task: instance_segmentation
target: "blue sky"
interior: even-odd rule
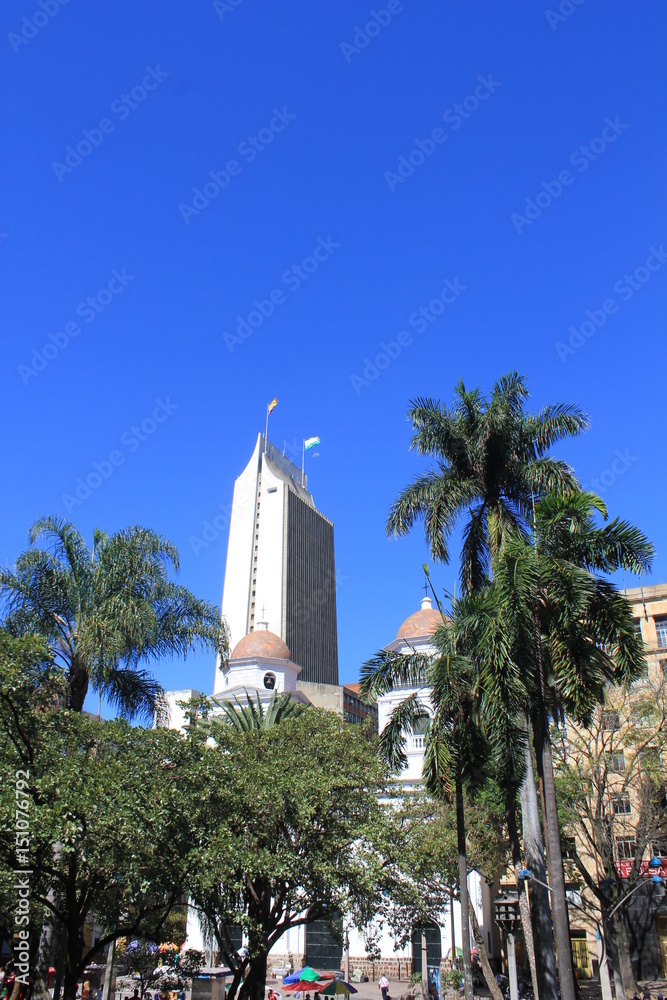
[[[667,580],[664,498],[665,291],[667,280],[664,125],[666,12],[661,6],[584,0],[511,6],[426,0],[315,0],[294,6],[251,0],[86,5],[80,0],[18,0],[3,7],[0,40],[4,78],[2,264],[4,486],[0,562],[8,566],[26,545],[28,525],[44,513],[69,515],[85,534],[143,523],[173,539],[181,551],[181,582],[217,604],[222,592],[227,532],[201,546],[194,541],[231,498],[234,480],[249,459],[270,398],[280,398],[269,429],[274,444],[298,451],[304,435],[323,439],[307,468],[316,505],[335,522],[341,680],[354,680],[364,659],[393,637],[401,621],[419,604],[425,548],[420,529],[401,541],[387,540],[383,524],[392,498],[425,464],[409,451],[408,399],[422,394],[450,401],[457,380],[485,387],[514,368],[528,375],[535,407],[551,401],[575,401],[591,415],[591,431],[560,450],[589,486],[596,480],[610,509],[638,523],[658,547],[652,582]],[[212,689],[214,660],[204,654],[155,667],[164,686]],[[74,505],[76,482],[96,472],[101,484]],[[455,588],[454,565],[433,572],[438,587]]]

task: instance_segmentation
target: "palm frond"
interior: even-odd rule
[[[431,665],[431,656],[414,651],[411,655],[382,650],[362,665],[360,675],[360,693],[368,700],[374,700],[393,689],[403,687],[426,687],[429,682],[429,672]]]

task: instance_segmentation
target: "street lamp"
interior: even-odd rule
[[[510,1000],[518,1000],[518,990],[515,948],[515,933],[521,924],[518,899],[506,893],[499,893],[494,903],[495,917],[496,922],[505,934],[507,943],[507,951],[510,993]]]

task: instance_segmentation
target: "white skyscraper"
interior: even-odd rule
[[[249,632],[265,627],[284,641],[289,649],[292,661],[301,666],[300,680],[338,684],[336,600],[333,524],[316,509],[305,478],[297,467],[259,433],[253,454],[247,466],[235,482],[229,536],[222,606],[222,612],[231,632],[231,650]],[[222,673],[217,669],[213,693],[219,693],[223,687]]]

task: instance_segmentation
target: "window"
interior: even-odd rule
[[[667,859],[667,840],[663,840],[652,843],[652,856],[662,859]]]
[[[632,709],[632,717],[634,725],[638,728],[648,728],[651,722],[649,712],[647,706],[638,706]]]
[[[614,712],[603,712],[601,719],[601,723],[603,731],[617,731],[620,727],[620,722],[618,713]]]
[[[655,617],[654,621],[656,629],[658,646],[660,648],[667,648],[667,616],[661,616],[659,617]]]
[[[626,797],[617,797],[612,803],[612,810],[614,815],[629,815],[632,813],[630,799]]]
[[[660,659],[659,662],[659,666],[663,674],[663,675],[667,677],[667,659]]]
[[[625,769],[625,761],[624,754],[621,750],[616,752],[612,753],[610,762],[611,770],[617,773],[622,773]]]
[[[617,860],[621,861],[626,860],[634,860],[636,848],[636,842],[634,837],[624,837],[622,838],[616,838],[616,848]]]
[[[562,857],[565,859],[574,859],[576,852],[576,841],[575,837],[561,836],[561,843]]]
[[[639,639],[642,639],[641,620],[636,618],[634,621],[634,626],[636,634]]]

